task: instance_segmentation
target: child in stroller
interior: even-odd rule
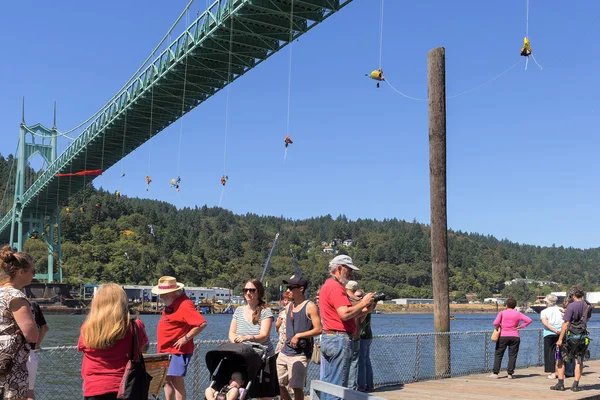
[[[262,379],[263,370],[265,366],[266,358],[266,347],[259,345],[253,346],[241,343],[224,343],[214,350],[208,351],[206,355],[206,364],[211,376],[211,384],[205,391],[205,396],[207,400],[215,400],[216,396],[225,395],[221,397],[228,400],[237,399],[244,400],[246,395],[253,395],[250,391],[253,382],[260,382]],[[242,387],[245,383],[246,387]]]
[[[205,392],[205,396],[207,400],[234,400],[243,399],[245,396],[245,389],[243,386],[245,383],[242,372],[232,372],[231,379],[228,385],[224,387],[218,392],[212,387],[208,387]]]

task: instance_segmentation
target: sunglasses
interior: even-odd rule
[[[300,286],[296,285],[291,285],[286,288],[291,291],[292,290],[300,288]]]
[[[245,293],[254,293],[258,290],[255,288],[244,288],[243,291]]]

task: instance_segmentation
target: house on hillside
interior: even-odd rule
[[[349,247],[353,246],[353,242],[354,243],[352,239],[347,239],[343,241],[343,246]]]
[[[325,247],[323,250],[323,253],[330,254],[335,254],[335,252],[333,248],[329,247]]]

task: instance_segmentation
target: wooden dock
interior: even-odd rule
[[[440,400],[445,399],[483,399],[487,400],[506,399],[516,400],[525,399],[596,399],[600,400],[600,360],[591,360],[584,363],[585,367],[580,383],[583,391],[573,392],[569,389],[563,392],[556,392],[548,389],[558,381],[548,379],[542,367],[533,367],[525,369],[517,369],[513,380],[507,379],[506,371],[501,371],[499,380],[488,378],[490,373],[412,383],[397,387],[381,388],[370,394],[391,400],[400,399]],[[574,378],[566,378],[565,386],[570,388]]]

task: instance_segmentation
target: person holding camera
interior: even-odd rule
[[[349,373],[353,349],[352,337],[357,330],[356,317],[369,313],[375,303],[374,293],[368,293],[357,303],[353,306],[345,291],[345,286],[349,281],[353,272],[360,269],[353,264],[351,257],[344,255],[338,255],[330,261],[329,266],[330,278],[323,284],[319,293],[319,302],[323,328],[321,339],[321,380],[333,384],[348,387]],[[334,396],[322,393],[321,400],[335,399]]]
[[[349,373],[348,386],[350,389],[357,390],[358,365],[360,350],[360,329],[357,329],[352,338],[352,352],[351,363]],[[357,304],[362,296],[356,296],[355,294],[358,290],[358,282],[351,280],[345,285],[346,293],[347,295],[353,305]],[[361,323],[365,316],[363,315],[356,318],[357,327],[360,327]]]
[[[287,292],[293,301],[284,310],[286,317],[286,341],[277,358],[277,373],[279,382],[281,399],[286,400],[291,400],[287,385],[294,391],[294,399],[304,399],[304,387],[306,382],[308,362],[312,356],[313,346],[313,337],[322,333],[321,322],[317,306],[305,297],[305,291],[308,285],[308,280],[301,276],[293,276],[287,281],[282,282],[287,285]]]

